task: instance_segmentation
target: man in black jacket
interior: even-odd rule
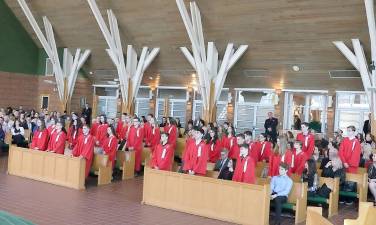
[[[272,112],[268,112],[268,119],[265,120],[264,126],[266,135],[270,135],[270,136],[272,139],[273,143],[275,143],[277,138],[277,133],[278,119],[273,117],[273,113]]]
[[[370,124],[371,118],[371,114],[370,112],[368,116],[369,118],[369,119],[364,121],[363,129],[364,135],[365,135],[369,133],[371,133],[371,122]]]
[[[214,170],[215,171],[219,171],[218,179],[231,180],[232,180],[233,172],[234,172],[233,167],[232,159],[228,158],[228,150],[226,149],[222,149],[221,154],[221,159],[218,160],[215,165]]]
[[[92,109],[90,108],[88,103],[86,103],[85,105],[85,109],[84,107],[82,111],[82,116],[85,118],[86,124],[90,125],[91,121],[91,119]]]

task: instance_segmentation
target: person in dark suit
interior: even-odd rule
[[[268,112],[268,119],[265,120],[264,126],[266,135],[270,135],[270,136],[272,139],[273,143],[275,143],[277,138],[277,133],[278,119],[273,117],[273,113],[272,112]]]
[[[92,109],[90,108],[88,103],[86,103],[85,106],[85,108],[83,108],[82,113],[82,117],[84,117],[86,121],[86,124],[91,124],[91,119]]]
[[[215,164],[214,171],[219,171],[218,179],[228,180],[232,180],[233,172],[234,172],[232,159],[228,158],[228,150],[224,148],[221,152],[221,159],[218,160]]]
[[[367,133],[371,133],[371,124],[370,122],[371,118],[371,114],[370,112],[368,116],[369,118],[369,119],[364,121],[363,129],[364,135],[369,134]]]

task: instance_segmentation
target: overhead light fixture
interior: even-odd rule
[[[192,73],[192,78],[195,78],[196,77],[196,73]]]
[[[292,67],[293,71],[297,72],[301,70],[300,69],[299,66],[295,65]]]
[[[88,73],[91,75],[93,75],[93,72],[91,71]]]
[[[151,76],[149,76],[149,80],[153,80],[153,77]]]

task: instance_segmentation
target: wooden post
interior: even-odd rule
[[[169,104],[169,100],[167,96],[164,100],[164,117],[169,117],[170,115],[170,111],[169,113],[170,109]]]
[[[97,113],[98,101],[98,95],[94,94],[93,95],[92,113],[92,117],[91,118],[93,119],[97,117]],[[90,122],[91,124],[91,121]]]

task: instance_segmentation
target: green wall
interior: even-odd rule
[[[10,9],[3,0],[0,0],[0,69],[1,71],[22,73],[31,74],[37,74],[39,57],[39,52],[44,50],[39,50],[37,46],[32,39],[24,28]]]

